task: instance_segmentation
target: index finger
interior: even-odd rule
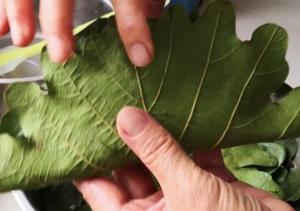
[[[5,3],[5,9],[11,32],[11,36],[14,44],[18,46],[25,46],[29,44],[32,40],[34,36],[35,27],[34,20],[34,11],[33,0],[6,0]]]
[[[1,36],[7,33],[9,30],[8,22],[5,9],[5,0],[0,0],[0,36]]]
[[[84,198],[88,203],[94,211],[107,210],[113,211],[117,211],[121,210],[121,208],[129,199],[129,197],[127,193],[120,187],[114,182],[108,179],[104,178],[93,178],[95,179],[91,179],[82,181],[77,181],[76,180],[75,185],[82,194]]]
[[[151,35],[147,21],[147,15],[153,16],[154,12],[153,11],[159,10],[162,4],[157,2],[163,2],[163,0],[146,0],[148,1],[140,0],[113,0],[112,2],[116,13],[116,17],[118,29],[122,40],[124,44],[126,51],[132,63],[138,66],[145,66],[150,63],[153,57],[154,52],[152,40]],[[148,3],[151,2],[151,4]]]
[[[41,0],[40,7],[40,18],[42,30],[44,35],[47,42],[47,48],[51,57],[52,61],[59,63],[65,61],[72,54],[74,42],[72,31],[73,25],[73,16],[74,0]]]

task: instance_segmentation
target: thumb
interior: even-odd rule
[[[187,172],[191,172],[196,166],[194,163],[184,151],[180,147],[170,134],[151,117],[145,111],[132,107],[124,107],[119,113],[117,119],[117,128],[120,136],[135,153],[158,180],[162,186],[166,187],[174,186],[174,183],[168,184],[175,174],[177,178],[184,178]]]
[[[169,133],[163,128],[151,117],[145,111],[132,107],[125,107],[119,113],[117,119],[117,127],[119,135],[136,154],[157,179],[161,186],[167,205],[170,210],[245,210],[262,211],[269,210],[265,204],[253,197],[241,191],[234,188],[229,184],[224,182],[220,179],[205,171],[199,168],[181,148]]]

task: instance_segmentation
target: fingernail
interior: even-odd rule
[[[141,133],[145,128],[147,125],[149,121],[149,119],[145,112],[139,109],[132,107],[125,107],[119,112],[117,120],[117,124],[119,129],[121,129],[122,133],[130,137],[134,137]]]
[[[61,63],[68,59],[71,55],[72,54],[73,44],[68,40],[58,36],[50,36],[48,37],[47,38],[48,43],[47,45],[47,49],[49,53],[51,60],[56,63]]]
[[[141,67],[146,65],[150,63],[151,58],[149,53],[147,49],[147,47],[140,43],[136,43],[132,45],[130,49],[130,57],[132,62],[137,66]]]

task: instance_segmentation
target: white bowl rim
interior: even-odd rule
[[[12,191],[12,193],[15,199],[20,207],[22,211],[36,211],[32,206],[25,195],[24,192],[23,192],[19,190],[14,190],[16,191]]]
[[[41,81],[43,80],[43,76],[31,76],[33,77],[29,77],[13,78],[0,78],[0,84],[8,84],[20,82],[36,82]]]

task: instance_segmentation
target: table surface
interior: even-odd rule
[[[300,29],[299,22],[300,0],[253,0],[249,1],[239,0],[232,0],[237,12],[237,32],[240,38],[245,39],[250,39],[252,33],[258,26],[267,22],[271,22],[276,23],[286,28],[289,34],[289,46],[287,55],[287,59],[289,63],[290,69],[290,73],[287,80],[288,84],[294,87],[300,84],[300,60],[299,55],[296,51],[300,49]],[[0,194],[0,211],[23,211],[17,205],[13,197],[9,192],[5,194]]]

